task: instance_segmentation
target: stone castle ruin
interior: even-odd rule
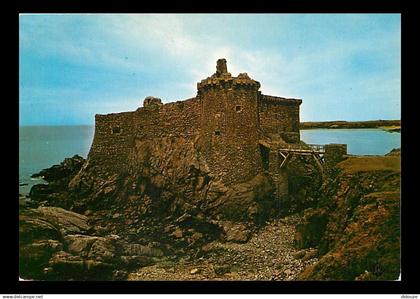
[[[31,190],[31,201],[19,202],[19,268],[21,277],[39,280],[153,280],[161,277],[192,280],[249,279],[274,279],[370,280],[374,279],[395,280],[400,272],[398,235],[400,170],[398,157],[353,157],[337,166],[347,155],[347,144],[310,145],[300,141],[299,124],[299,111],[302,100],[265,95],[259,91],[260,84],[243,72],[234,78],[228,71],[225,59],[218,59],[215,73],[197,84],[197,96],[186,100],[165,104],[157,97],[145,97],[142,107],[134,111],[96,116],[94,139],[87,159],[75,156],[38,173],[49,183],[35,185]],[[230,242],[249,243],[244,246],[230,246]]]
[[[180,138],[193,141],[197,139],[202,157],[207,163],[210,171],[219,177],[227,185],[247,180],[261,172],[270,168],[269,149],[259,141],[269,142],[275,140],[291,143],[300,142],[299,127],[299,107],[303,100],[264,95],[259,91],[260,83],[250,78],[245,72],[235,77],[228,73],[226,59],[218,59],[216,73],[197,84],[197,97],[164,105],[159,98],[147,97],[142,106],[135,111],[95,116],[95,135],[89,158],[100,163],[111,171],[122,171],[127,168],[129,152],[135,147],[136,140],[144,140],[163,137]]]
[[[294,166],[283,168],[284,160],[279,149],[302,146],[299,130],[299,111],[302,100],[261,94],[260,83],[250,78],[245,72],[235,77],[229,73],[225,59],[218,59],[215,74],[197,83],[197,95],[193,98],[165,104],[159,98],[146,97],[141,107],[134,111],[95,116],[95,131],[93,143],[86,162],[77,176],[70,182],[69,187],[74,194],[83,195],[92,203],[106,205],[115,200],[132,202],[145,206],[142,211],[153,209],[172,215],[183,212],[199,211],[211,217],[224,217],[228,219],[251,219],[261,211],[276,210],[284,200],[294,200],[295,188],[305,199],[301,186],[315,185],[315,180],[307,173],[295,183],[291,180],[290,169],[305,172],[307,168],[297,168],[294,162],[304,161],[300,158],[291,158]]]

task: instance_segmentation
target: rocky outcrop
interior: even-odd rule
[[[208,188],[207,197],[203,211],[214,218],[230,221],[249,222],[258,224],[263,222],[274,214],[275,202],[272,197],[273,191],[273,186],[269,177],[262,175],[258,175],[249,181],[231,186],[228,188],[219,183],[212,183]]]
[[[86,233],[89,228],[87,222],[87,218],[82,215],[67,211],[61,208],[51,207],[40,207],[36,209],[29,209],[21,210],[19,217],[19,257],[20,275],[24,278],[31,278],[40,279],[44,276],[50,260],[55,254],[63,250],[64,246],[63,241],[64,236],[69,233]]]
[[[55,206],[62,207],[66,209],[70,209],[74,208],[75,199],[68,194],[68,185],[70,181],[80,170],[85,163],[85,159],[77,155],[76,155],[71,158],[66,158],[63,162],[58,165],[54,165],[51,167],[43,170],[38,173],[32,175],[32,177],[42,177],[49,184],[37,184],[32,187],[29,195],[31,199],[39,204],[44,205]]]
[[[53,165],[52,167],[42,170],[38,173],[32,175],[31,177],[35,178],[38,177],[42,177],[45,181],[49,182],[53,182],[57,183],[58,181],[62,180],[66,181],[77,173],[81,168],[85,161],[85,159],[79,155],[75,155],[71,158],[67,158],[62,162],[58,165]]]
[[[94,227],[90,226],[88,217],[56,207],[39,207],[35,209],[28,208],[20,211],[19,222],[19,258],[20,276],[25,279],[48,280],[110,280],[123,279],[128,271],[148,265],[154,264],[156,260],[164,256],[164,252],[157,246],[150,243],[145,245],[128,243],[117,235],[106,233],[99,234]]]
[[[395,148],[393,149],[388,153],[384,156],[401,156],[401,149],[399,148]]]
[[[112,211],[111,221],[104,225],[109,225],[113,222],[115,232],[120,231],[127,232],[134,228],[139,229],[139,221],[144,221],[160,231],[159,236],[163,235],[161,239],[165,239],[182,234],[174,232],[180,229],[188,236],[184,241],[191,238],[197,239],[199,235],[189,234],[188,229],[204,236],[201,240],[218,238],[223,228],[211,221],[231,221],[261,223],[274,214],[274,209],[272,197],[273,187],[271,180],[267,176],[258,175],[250,180],[242,183],[226,186],[219,179],[219,174],[211,172],[197,149],[197,138],[194,143],[185,137],[172,137],[155,138],[151,140],[136,140],[134,149],[129,156],[127,172],[119,175],[111,174],[100,177],[95,175],[96,165],[92,165],[89,159],[78,174],[69,182],[69,193],[82,195],[83,199],[78,202],[79,207],[83,206],[82,211],[90,210],[97,211],[102,209]],[[189,215],[189,218],[178,225],[179,219],[183,215]],[[184,238],[175,238],[177,242]]]
[[[296,228],[295,242],[300,247],[317,247],[319,260],[316,264],[306,269],[298,278],[305,280],[396,280],[400,273],[400,229],[399,225],[400,179],[399,156],[377,157],[352,157],[338,164],[339,169],[326,183],[321,190],[324,195],[316,209],[310,209],[305,212],[304,219]]]
[[[329,214],[325,208],[319,208],[317,209],[309,209],[305,211],[302,222],[296,225],[295,242],[296,247],[300,249],[304,248],[308,248],[318,246],[325,232],[325,229],[328,222],[328,218]]]

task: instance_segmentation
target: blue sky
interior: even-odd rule
[[[401,100],[401,18],[399,14],[121,14],[41,14],[20,15],[19,56],[20,97],[19,101],[20,125],[53,125],[94,124],[94,115],[134,110],[141,106],[144,98],[150,95],[160,97],[165,103],[196,96],[196,83],[214,73],[216,60],[223,57],[228,60],[228,71],[234,76],[243,71],[261,83],[261,91],[265,94],[303,99],[301,114],[301,121],[343,120],[400,119]]]

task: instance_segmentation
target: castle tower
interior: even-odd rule
[[[258,102],[260,83],[251,79],[245,72],[234,78],[227,70],[226,59],[218,59],[216,69],[216,73],[197,84],[198,96],[201,102],[201,113],[202,151],[212,172],[227,184],[245,181],[256,175],[262,169],[259,155],[258,138],[259,127],[258,118]]]

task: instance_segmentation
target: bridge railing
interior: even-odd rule
[[[300,151],[298,150],[305,151],[311,151],[323,153],[325,152],[325,145],[319,144],[308,144],[304,145],[298,144],[288,144],[288,145],[284,147],[284,149],[291,150],[295,150]]]
[[[317,144],[306,144],[313,150],[319,152],[325,152],[325,145]]]

